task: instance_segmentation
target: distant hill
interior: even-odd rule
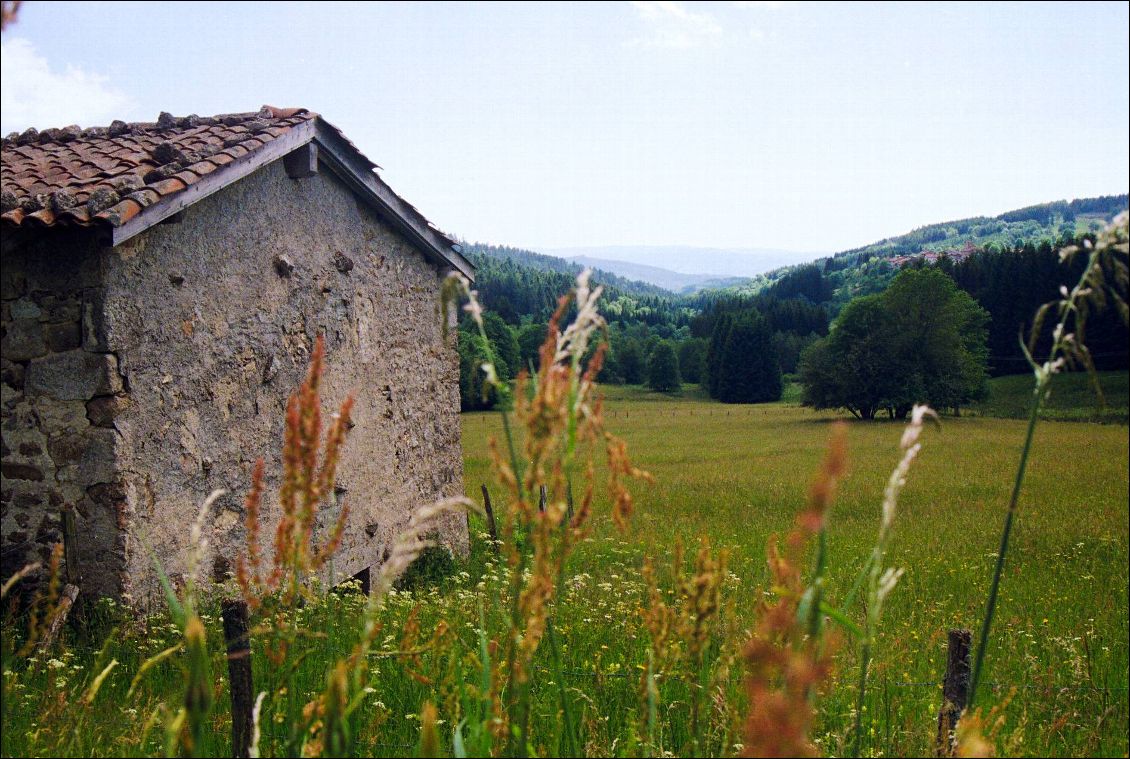
[[[821,253],[752,248],[744,249],[731,249],[685,246],[597,246],[553,249],[547,249],[540,252],[570,259],[585,258],[658,268],[685,275],[705,275],[711,278],[750,277],[785,266],[815,260]]]
[[[671,296],[673,292],[659,284],[622,275],[618,272],[593,265],[584,264],[524,249],[481,243],[462,243],[464,254],[469,256],[478,267],[484,258],[512,262],[520,266],[543,272],[554,272],[574,277],[586,267],[593,269],[593,281],[629,295],[646,296]]]
[[[842,262],[855,261],[873,257],[888,258],[927,251],[956,250],[970,244],[975,247],[995,246],[1008,247],[1042,239],[1056,240],[1068,236],[1098,230],[1120,212],[1127,209],[1130,197],[1126,194],[1066,201],[1062,200],[1022,208],[991,217],[980,216],[928,225],[896,237],[884,239],[866,246],[837,253],[833,258],[839,268]]]
[[[663,268],[635,263],[582,256],[569,259],[578,265],[616,274],[634,280],[650,283],[676,293],[687,294],[706,288],[712,288],[734,286],[744,282],[746,278],[720,278],[716,275],[706,274],[686,274]]]
[[[1079,234],[1096,231],[1130,205],[1130,196],[1122,194],[1068,201],[1062,200],[1026,207],[991,217],[980,216],[928,225],[904,234],[838,253],[831,257],[817,261],[827,276],[833,289],[835,303],[842,304],[858,296],[882,291],[901,265],[917,257],[934,260],[944,254],[956,261],[967,256],[971,250],[986,248],[1006,249],[1047,240],[1053,242]],[[732,292],[743,293],[758,292],[798,268],[790,265],[770,272],[763,278],[727,288]]]

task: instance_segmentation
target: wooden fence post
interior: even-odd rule
[[[540,512],[544,513],[546,509],[547,495],[547,490],[544,484],[539,487],[539,502],[538,507]]]
[[[568,523],[571,523],[574,517],[574,506],[571,482],[567,484],[567,490],[566,494],[567,498],[567,513]]]
[[[47,631],[38,643],[38,649],[42,652],[49,651],[53,646],[79,594],[79,582],[80,578],[76,556],[77,544],[75,516],[72,509],[64,509],[61,514],[63,532],[64,584]]]
[[[66,582],[73,585],[78,585],[80,580],[79,570],[77,558],[77,531],[75,515],[73,508],[67,508],[62,511],[63,536],[64,540],[64,558]]]
[[[51,650],[58,636],[79,593],[79,587],[70,583],[66,583],[62,590],[55,609],[48,629],[38,644],[39,652],[47,652]]]
[[[220,603],[227,651],[229,680],[232,708],[232,749],[234,757],[249,757],[254,699],[253,694],[251,657],[247,603],[239,599],[225,599]]]
[[[498,550],[498,540],[496,524],[488,489],[484,482],[481,487],[484,503],[484,508],[487,520],[487,524],[492,546],[497,554]]]
[[[938,715],[938,721],[936,743],[936,756],[943,757],[952,756],[956,745],[955,728],[966,706],[971,668],[970,657],[971,631],[964,629],[951,629],[948,634],[948,647],[947,662],[943,686],[943,703]]]

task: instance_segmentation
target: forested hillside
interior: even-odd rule
[[[842,252],[825,261],[825,271],[835,292],[835,300],[842,305],[857,296],[882,291],[897,271],[899,258],[943,254],[959,259],[978,249],[1012,250],[1029,243],[1037,245],[1044,241],[1051,245],[1096,231],[1128,207],[1128,196],[1124,194],[1042,204],[1007,212],[995,217],[975,217],[925,226],[904,235],[885,239],[867,246]]]
[[[1029,243],[1039,245],[1043,240],[1054,246],[1062,241],[1098,231],[1116,215],[1130,206],[1130,196],[1116,195],[1045,203],[1007,212],[994,217],[975,217],[932,224],[861,247],[847,250],[817,261],[832,287],[832,311],[836,312],[853,298],[883,291],[900,268],[914,258],[923,258],[932,263],[944,255],[953,260],[962,260],[981,249],[1012,250]],[[785,267],[728,288],[735,293],[756,293],[800,267]]]
[[[993,217],[980,217],[932,225],[809,264],[782,269],[735,288],[702,290],[692,295],[676,295],[658,287],[594,269],[593,281],[606,287],[602,311],[609,323],[609,349],[600,379],[605,383],[651,384],[664,390],[678,389],[680,382],[702,383],[712,396],[725,400],[765,400],[765,391],[747,386],[755,381],[748,371],[740,378],[722,376],[747,364],[752,350],[762,362],[774,364],[774,375],[755,380],[779,394],[779,375],[796,372],[804,350],[828,333],[832,320],[856,297],[884,292],[899,270],[928,267],[942,270],[989,315],[986,370],[994,376],[1028,371],[1018,337],[1029,329],[1034,310],[1077,281],[1081,262],[1060,263],[1059,248],[1088,236],[1128,205],[1126,195],[1036,205]],[[464,251],[477,268],[476,287],[490,318],[488,346],[464,323],[460,349],[465,375],[479,365],[491,346],[510,378],[536,360],[538,346],[561,294],[568,291],[582,267],[569,261],[524,250],[476,243],[465,245]],[[1128,367],[1127,330],[1117,315],[1108,312],[1090,321],[1087,337],[1099,369],[1120,369]],[[465,377],[465,407],[482,407],[474,377]],[[676,357],[677,382],[672,380],[671,353]]]

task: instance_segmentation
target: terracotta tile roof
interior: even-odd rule
[[[206,117],[161,115],[155,123],[113,122],[109,127],[47,129],[41,132],[33,128],[2,138],[2,170],[0,174],[0,216],[4,229],[36,230],[55,226],[99,227],[110,230],[115,245],[168,216],[311,141],[324,147],[332,169],[438,262],[450,264],[473,280],[474,270],[453,239],[432,225],[418,210],[390,189],[373,170],[380,168],[361,153],[341,131],[315,113],[299,108],[283,109],[265,106],[257,112]]]
[[[120,226],[149,206],[183,190],[226,165],[287,133],[295,126],[319,117],[304,109],[279,109],[266,106],[258,112],[207,117],[189,116],[177,118],[163,112],[156,123],[113,122],[109,127],[47,129],[40,133],[34,128],[3,138],[0,180],[0,209],[5,227],[52,226],[58,224]]]

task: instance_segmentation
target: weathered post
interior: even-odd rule
[[[539,502],[538,507],[540,512],[544,513],[546,509],[547,495],[547,490],[544,484],[539,487]]]
[[[574,507],[572,490],[570,481],[567,486],[566,497],[567,495],[567,515],[568,521],[570,524],[574,517]]]
[[[948,634],[948,649],[946,669],[943,684],[943,702],[938,717],[936,744],[936,755],[940,757],[952,756],[956,743],[955,727],[966,706],[971,670],[970,657],[971,631],[964,629],[951,629]]]
[[[38,647],[40,652],[47,652],[51,650],[58,636],[79,593],[79,587],[68,582],[63,587],[47,631],[39,642]]]
[[[487,520],[487,525],[491,541],[492,545],[497,554],[498,548],[498,540],[496,524],[489,493],[488,488],[484,482],[481,487],[484,503],[484,508]]]
[[[221,609],[227,653],[229,680],[232,708],[232,749],[234,757],[249,757],[253,720],[253,694],[248,612],[247,602],[239,599],[224,599],[221,603]]]

